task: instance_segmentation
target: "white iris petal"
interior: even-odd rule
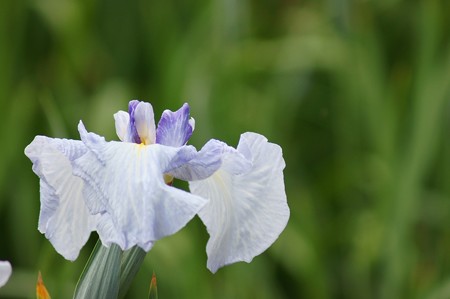
[[[128,113],[124,111],[118,111],[118,112],[114,114],[115,123],[116,133],[120,140],[124,142],[131,142],[131,139],[129,135],[128,130],[130,119],[130,117]]]
[[[147,145],[154,144],[156,137],[156,131],[154,117],[154,113],[151,104],[143,102],[140,102],[137,106],[135,110],[134,115],[136,129],[141,140],[141,142]]]
[[[221,166],[223,153],[228,146],[224,143],[220,141],[212,139],[206,143],[200,151],[188,161],[172,169],[168,170],[168,173],[172,176],[179,179],[187,181],[201,180],[206,178],[213,174]]]
[[[205,199],[166,185],[163,178],[163,174],[173,161],[180,161],[178,155],[183,155],[187,149],[189,153],[191,148],[184,147],[176,148],[156,144],[147,146],[130,143],[114,142],[107,142],[101,137],[95,134],[86,132],[81,122],[79,128],[81,137],[90,151],[73,162],[74,174],[80,177],[86,182],[83,194],[91,213],[102,213],[97,230],[104,244],[116,243],[124,250],[129,249],[136,244],[145,250],[149,250],[153,242],[165,236],[175,233],[187,224],[206,203]]]
[[[191,117],[188,122],[192,129],[192,133],[195,129],[195,119]]]
[[[90,215],[82,196],[83,182],[80,178],[73,175],[72,170],[71,161],[85,153],[87,149],[81,141],[77,141],[62,139],[54,139],[42,136],[37,136],[31,144],[26,148],[25,153],[33,162],[33,170],[40,177],[41,205],[38,228],[50,241],[58,252],[68,260],[76,260],[80,250],[88,240],[90,234],[95,228],[97,217]]]
[[[208,203],[198,214],[207,227],[210,238],[207,245],[208,267],[212,272],[216,272],[222,266],[239,261],[249,262],[255,257],[267,249],[278,237],[285,227],[289,218],[289,209],[287,204],[283,178],[283,170],[285,166],[280,146],[267,142],[266,137],[253,133],[246,133],[241,136],[237,151],[243,155],[233,155],[231,149],[224,160],[221,168],[206,180],[189,182],[191,193],[210,199]],[[248,165],[243,165],[242,156],[252,163],[249,170]]]
[[[12,268],[10,263],[7,261],[0,261],[0,288],[6,284],[10,277],[12,272]]]

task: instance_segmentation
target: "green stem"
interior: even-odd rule
[[[134,278],[141,266],[143,262],[146,255],[146,252],[139,247],[135,246],[124,253],[122,259],[121,264],[120,287],[119,294],[119,298],[124,298]]]
[[[118,245],[113,244],[108,248],[102,245],[99,239],[85,267],[77,285],[74,296],[75,299],[91,298],[108,299],[117,298],[119,291],[119,279],[122,251]]]

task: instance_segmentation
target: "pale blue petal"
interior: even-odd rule
[[[156,144],[147,146],[139,144],[116,142],[105,142],[103,138],[97,135],[85,132],[81,123],[80,133],[90,151],[74,162],[74,173],[83,179],[85,183],[84,195],[89,209],[91,213],[98,213],[102,215],[96,228],[105,246],[116,242],[124,251],[136,245],[148,251],[153,242],[165,236],[175,233],[187,224],[205,204],[206,200],[202,198],[164,184],[163,174],[173,161],[182,160],[179,156],[184,154],[185,148],[175,148]]]
[[[286,199],[283,176],[284,162],[281,149],[278,145],[267,142],[266,137],[253,133],[245,133],[241,137],[237,150],[242,156],[229,154],[224,160],[222,167],[206,180],[190,182],[189,185],[192,193],[209,199],[208,204],[200,211],[199,216],[207,227],[210,238],[207,245],[208,267],[212,272],[216,272],[220,267],[239,261],[249,262],[256,256],[263,252],[275,241],[286,226],[290,214]],[[240,165],[243,156],[250,161],[252,166],[245,172],[239,172],[247,168]]]
[[[134,117],[136,129],[140,138],[141,142],[147,145],[154,144],[156,137],[156,133],[153,108],[152,108],[151,104],[144,102],[140,102],[136,107],[134,113]]]
[[[0,261],[0,288],[6,284],[10,277],[12,272],[12,268],[10,263],[7,261]]]
[[[82,142],[89,151],[92,152],[101,163],[104,163],[103,153],[104,149],[103,146],[107,144],[106,143],[105,138],[96,134],[91,132],[87,132],[82,121],[80,121],[78,127],[78,131],[79,131]]]
[[[135,111],[140,102],[141,101],[135,100],[133,100],[129,102],[129,111],[128,111],[130,119],[128,130],[128,134],[130,137],[131,142],[140,144],[141,142],[136,126],[135,121]]]
[[[185,164],[194,159],[195,159],[198,154],[195,148],[196,147],[190,146],[192,145],[187,145],[177,148],[178,153],[177,154],[171,161],[163,171],[166,174],[171,174],[171,171],[175,169],[182,169]]]
[[[213,140],[208,141],[199,152],[195,152],[191,159],[182,163],[178,166],[173,165],[173,168],[168,170],[167,172],[174,177],[185,181],[202,180],[210,176],[216,171],[217,171],[222,164],[222,160],[226,155],[224,153],[230,149],[226,144],[220,141],[212,139]]]
[[[116,133],[120,140],[124,142],[132,142],[128,132],[128,128],[130,123],[130,117],[128,113],[124,111],[118,111],[118,112],[114,114],[115,123]]]
[[[221,169],[233,175],[237,175],[249,172],[253,168],[253,164],[251,156],[246,156],[239,151],[231,147],[227,146],[224,151],[222,158],[222,162]]]
[[[87,149],[81,141],[77,141],[64,139],[54,139],[42,136],[37,136],[29,146],[25,149],[25,153],[33,163],[33,171],[40,177],[40,191],[41,207],[38,228],[40,232],[44,234],[50,240],[56,251],[69,260],[76,260],[80,250],[84,245],[88,239],[91,232],[95,229],[96,221],[96,217],[89,214],[82,195],[83,181],[72,174],[72,169],[71,162],[86,153]]]
[[[186,144],[193,132],[195,122],[190,116],[190,110],[189,106],[186,102],[180,109],[174,112],[167,110],[164,111],[158,124],[156,132],[156,143],[176,147],[180,147]]]

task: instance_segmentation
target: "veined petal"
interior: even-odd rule
[[[0,288],[6,284],[10,277],[12,272],[12,268],[10,263],[7,261],[0,261]]]
[[[174,112],[167,110],[164,111],[158,124],[156,132],[156,143],[174,147],[180,147],[186,144],[192,134],[194,128],[195,122],[190,116],[190,110],[189,106],[186,102],[181,108]]]
[[[84,127],[80,124],[80,133],[90,151],[73,162],[74,174],[82,178],[85,183],[84,194],[90,212],[102,214],[97,229],[103,244],[108,245],[116,242],[124,251],[136,245],[148,251],[154,241],[178,231],[205,205],[206,200],[202,198],[164,184],[163,174],[173,161],[183,160],[178,156],[186,153],[184,147],[180,148],[169,147],[156,144],[148,146],[140,144],[113,142],[107,142],[101,137],[92,133],[83,132]]]
[[[133,100],[129,102],[129,114],[130,120],[128,130],[128,134],[130,137],[131,142],[140,144],[141,142],[139,135],[136,128],[135,121],[135,111],[140,101],[136,100]]]
[[[224,159],[222,167],[206,180],[190,182],[189,185],[192,193],[209,199],[208,204],[198,213],[207,228],[210,238],[207,245],[208,267],[212,272],[216,272],[222,266],[239,261],[249,262],[256,256],[263,252],[275,241],[286,226],[290,214],[286,199],[283,177],[284,162],[281,149],[278,145],[267,142],[264,136],[253,133],[246,133],[241,136],[237,151],[252,163],[250,169],[245,172],[239,173],[240,170],[245,170],[236,161],[242,158],[237,155],[228,155],[227,159]]]
[[[104,137],[103,137],[91,132],[87,132],[82,121],[80,121],[78,125],[78,131],[79,131],[82,142],[88,150],[95,154],[96,158],[102,163],[104,163],[103,154],[104,148],[103,148],[106,144]]]
[[[29,146],[25,149],[25,153],[33,163],[33,171],[40,177],[40,191],[41,207],[38,228],[41,233],[45,234],[46,238],[50,240],[56,251],[69,260],[76,260],[80,250],[87,241],[91,232],[95,229],[96,221],[96,217],[89,214],[82,195],[83,181],[72,174],[72,169],[71,162],[86,153],[87,149],[81,141],[77,141],[64,139],[55,139],[42,136],[37,136]]]
[[[176,178],[187,181],[202,180],[210,176],[219,169],[222,164],[222,161],[225,155],[225,152],[229,150],[229,147],[224,143],[220,141],[212,139],[206,143],[200,151],[195,153],[192,158],[179,166],[174,166],[174,168],[168,170],[168,174]],[[231,150],[235,151],[237,150],[233,149]]]
[[[152,108],[151,104],[144,102],[140,102],[136,107],[134,112],[134,116],[136,129],[139,135],[141,142],[147,145],[154,144],[156,137],[156,133],[153,108]]]
[[[124,111],[118,111],[118,112],[114,114],[115,123],[116,133],[120,140],[124,142],[132,142],[130,137],[128,133],[128,129],[130,121],[130,117],[128,113]]]

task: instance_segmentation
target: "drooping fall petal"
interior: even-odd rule
[[[256,256],[263,252],[275,241],[286,226],[289,216],[289,209],[287,204],[283,178],[283,170],[285,166],[280,146],[267,142],[266,137],[253,133],[246,133],[241,136],[237,151],[250,162],[252,166],[249,170],[242,172],[245,168],[240,161],[239,155],[228,155],[220,169],[207,179],[189,183],[191,192],[208,199],[208,204],[198,213],[201,219],[207,227],[210,238],[207,245],[208,267],[212,272],[216,272],[220,267],[239,261],[249,262]]]
[[[222,164],[223,156],[224,151],[229,147],[224,143],[220,141],[212,139],[213,140],[208,141],[199,152],[192,156],[192,158],[188,160],[183,163],[179,163],[178,166],[168,170],[169,174],[174,177],[182,180],[189,181],[200,180],[205,179],[210,176],[216,171],[217,171]]]
[[[33,170],[40,178],[41,207],[38,227],[39,231],[47,237],[59,253],[69,260],[75,260],[89,237],[90,233],[94,230],[97,222],[97,216],[90,215],[84,201],[82,192],[84,184],[82,179],[73,175],[71,162],[86,153],[87,149],[81,141],[77,141],[64,139],[55,139],[42,136],[37,136],[29,146],[25,149],[25,153],[33,163]]]
[[[97,231],[103,243],[107,246],[112,243],[118,244],[124,251],[136,245],[148,252],[154,241],[176,232],[186,225],[206,203],[205,199],[176,188],[168,186],[164,181],[163,174],[175,164],[182,163],[180,157],[190,157],[195,149],[188,147],[175,148],[156,144],[149,146],[130,143],[116,142],[107,142],[101,137],[93,133],[88,133],[81,122],[79,128],[82,140],[89,150],[85,155],[73,161],[74,174],[80,177],[85,183],[83,193],[86,202],[91,214],[100,214],[101,218],[97,227]]]

